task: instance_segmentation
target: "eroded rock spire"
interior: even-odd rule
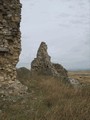
[[[67,77],[67,71],[59,64],[54,64],[51,62],[51,58],[48,54],[47,50],[47,46],[45,42],[41,42],[40,46],[37,52],[37,57],[32,61],[31,66],[31,72],[33,76],[34,74],[41,75],[46,75],[60,77],[67,79],[68,75]]]

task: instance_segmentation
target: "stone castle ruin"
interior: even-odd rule
[[[44,75],[58,77],[62,79],[63,80],[68,80],[67,70],[65,68],[64,69],[62,65],[53,63],[51,62],[51,58],[48,54],[47,50],[47,46],[45,42],[42,42],[40,45],[39,49],[38,49],[36,58],[32,61],[31,66],[31,74],[33,75],[37,74],[38,75]]]
[[[5,85],[5,83],[8,87],[10,85],[14,87],[16,86],[14,85],[18,86],[18,90],[20,85],[21,88],[22,86],[19,82],[18,80],[16,83],[16,65],[19,59],[19,57],[21,49],[21,39],[20,41],[21,35],[20,31],[19,27],[20,29],[21,12],[21,5],[19,0],[0,0],[0,87],[1,89],[2,85]],[[5,89],[7,88],[6,86]]]

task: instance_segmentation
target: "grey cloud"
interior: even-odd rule
[[[44,0],[46,1],[40,0],[31,0],[33,1],[27,0],[21,0],[22,4],[23,4],[22,13],[21,31],[22,33],[22,52],[20,56],[20,61],[18,65],[21,66],[21,65],[30,67],[30,63],[34,58],[36,56],[36,52],[38,48],[41,41],[45,41],[47,43],[48,47],[48,51],[50,55],[51,57],[52,55],[52,62],[58,62],[62,64],[68,69],[75,69],[82,68],[80,69],[90,68],[89,66],[90,56],[90,30],[90,19],[89,21],[90,15],[90,9],[89,4],[90,4],[88,0]]]

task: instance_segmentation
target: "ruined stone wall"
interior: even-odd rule
[[[27,92],[27,87],[21,84],[16,78],[16,65],[19,59],[19,57],[21,49],[21,42],[20,38],[21,38],[20,28],[21,12],[21,5],[19,0],[0,0],[0,94],[3,94],[4,96],[17,95],[22,95]]]
[[[19,29],[20,25],[21,13],[21,5],[19,0],[0,0],[0,82],[4,82],[8,81],[9,82],[7,83],[12,82],[16,80],[16,65],[19,59],[19,55],[21,50],[21,39],[20,41],[21,34]]]

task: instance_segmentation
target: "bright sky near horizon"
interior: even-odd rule
[[[36,53],[39,46],[42,41],[46,42],[48,46],[48,52],[52,59],[52,62],[59,63],[63,65],[66,69],[90,69],[90,1],[88,0],[21,0],[22,6],[22,18],[21,22],[22,44],[22,51],[20,56],[20,60],[18,64],[19,67],[24,66],[30,68],[30,64],[32,60],[36,57]]]

